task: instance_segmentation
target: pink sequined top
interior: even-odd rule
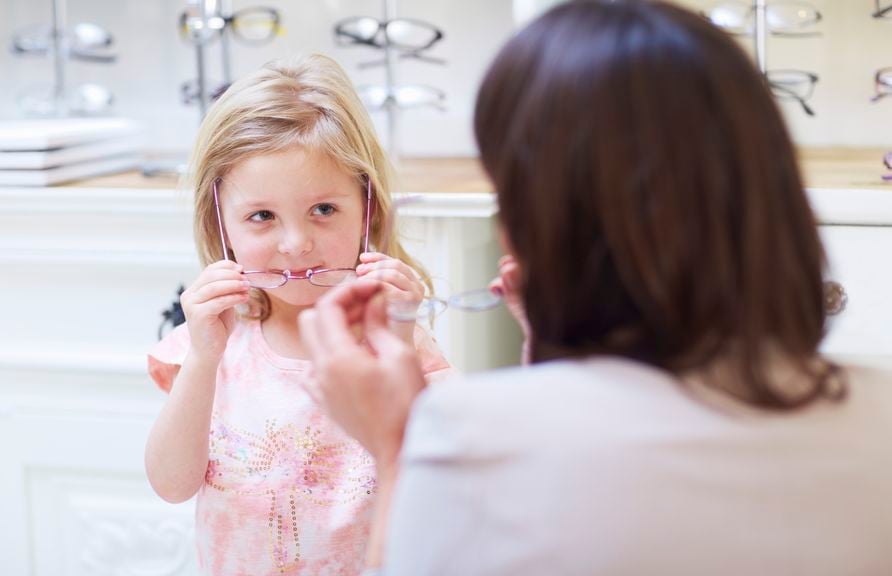
[[[215,576],[286,574],[347,576],[361,572],[375,492],[374,462],[364,449],[333,424],[307,392],[309,361],[282,357],[269,348],[257,320],[241,320],[230,338],[219,368],[210,431],[209,458],[206,479],[197,496],[196,531],[199,563],[205,573]],[[190,346],[186,325],[180,325],[153,348],[148,357],[148,372],[162,389],[168,392]],[[450,367],[429,334],[418,326],[415,339],[424,372],[429,376]]]

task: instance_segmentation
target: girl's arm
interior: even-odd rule
[[[210,422],[214,398],[217,363],[205,361],[191,354],[185,359],[168,398],[152,428],[145,451],[145,465],[148,478],[155,492],[167,502],[177,503],[188,500],[195,494],[203,483],[208,463],[208,451]]]
[[[216,373],[234,325],[233,306],[248,301],[248,283],[243,279],[241,266],[228,260],[210,264],[181,296],[181,301],[189,329],[190,347],[169,396],[150,433],[145,452],[145,467],[151,485],[158,495],[170,502],[182,502],[192,497],[202,485],[207,468],[210,423],[216,386]]]

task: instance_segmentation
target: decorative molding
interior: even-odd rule
[[[892,191],[877,189],[810,188],[806,191],[819,224],[826,225],[881,226],[892,226]]]
[[[37,467],[26,470],[32,507],[32,540],[35,557],[35,574],[70,574],[77,576],[184,576],[195,573],[194,500],[178,505],[166,504],[153,493],[140,466],[132,469],[133,461],[126,464],[117,463],[113,468],[88,466],[78,469]],[[111,434],[117,434],[107,448],[108,458],[142,444],[141,427],[121,425]],[[94,437],[101,423],[74,427],[79,441],[88,441]]]
[[[78,562],[84,574],[99,576],[171,576],[182,573],[189,562],[194,545],[193,528],[185,522],[166,518],[152,521],[135,518],[127,513],[127,517],[109,518],[95,518],[92,514],[82,511],[77,515],[84,528],[84,546]],[[122,516],[127,511],[121,510]]]

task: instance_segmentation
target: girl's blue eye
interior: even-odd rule
[[[322,204],[316,205],[313,209],[314,214],[325,216],[329,216],[333,214],[336,210],[335,206],[331,204],[324,203]]]
[[[255,221],[265,221],[269,220],[273,218],[272,212],[265,210],[261,210],[254,213],[249,217],[250,220]]]

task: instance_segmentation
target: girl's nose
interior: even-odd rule
[[[310,234],[301,230],[298,227],[284,228],[278,247],[279,254],[288,255],[300,255],[309,253],[313,248],[313,242]]]

